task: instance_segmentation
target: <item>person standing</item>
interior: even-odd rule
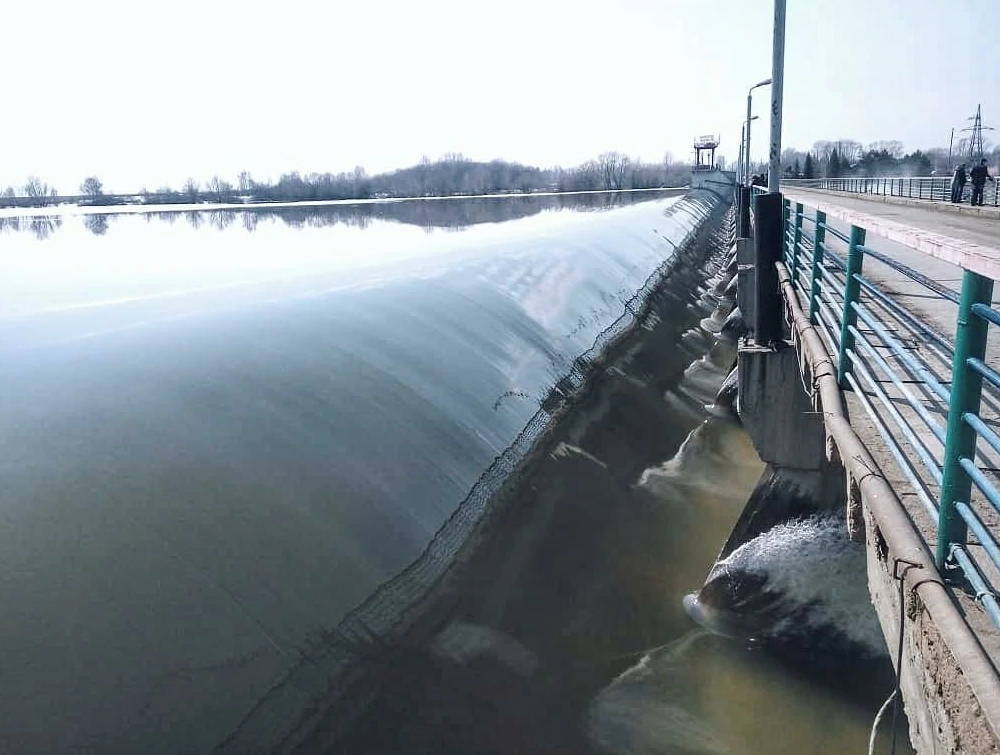
[[[956,203],[961,203],[964,188],[967,178],[965,168],[965,164],[961,163],[956,168],[952,178],[951,189],[951,202]]]
[[[970,175],[972,186],[972,191],[971,204],[981,206],[983,205],[984,186],[987,179],[994,181],[995,179],[988,174],[987,161],[985,158],[981,160],[980,164],[972,168]]]

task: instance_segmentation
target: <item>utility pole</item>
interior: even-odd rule
[[[774,17],[771,88],[770,161],[768,183],[768,192],[774,194],[780,192],[780,164],[783,94],[784,49],[786,4],[785,0],[774,0]]]
[[[780,164],[786,0],[774,0],[774,18],[771,90],[771,118],[768,193],[757,197],[755,201],[754,250],[755,286],[754,339],[759,346],[775,345],[783,339],[783,307],[776,264],[782,257],[784,233],[782,208],[783,200],[780,191]]]

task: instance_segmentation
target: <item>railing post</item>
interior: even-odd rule
[[[826,214],[818,209],[816,212],[813,241],[813,253],[811,271],[811,279],[809,309],[809,318],[811,323],[817,324],[820,288],[823,259],[823,246],[825,242],[825,232]]]
[[[974,459],[977,434],[962,418],[967,413],[979,415],[982,379],[979,373],[967,367],[969,358],[984,360],[989,323],[972,312],[973,305],[979,303],[989,306],[992,298],[993,280],[966,269],[964,273],[957,323],[946,438],[940,494],[936,561],[939,571],[945,572],[952,544],[966,542],[967,526],[955,509],[955,502],[969,502],[972,481],[960,464],[960,458]]]
[[[850,371],[849,366],[850,358],[847,352],[854,349],[854,336],[850,329],[856,324],[857,315],[852,304],[858,301],[860,293],[860,283],[854,277],[861,274],[863,259],[863,252],[861,248],[864,244],[866,234],[865,229],[851,225],[846,271],[845,290],[837,368],[837,382],[843,390],[847,388],[846,376]]]
[[[799,202],[795,203],[794,226],[790,274],[793,284],[798,285],[799,254],[801,243],[803,216],[803,204]]]

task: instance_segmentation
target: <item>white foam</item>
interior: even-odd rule
[[[780,595],[790,608],[805,610],[808,623],[815,628],[830,626],[874,654],[884,654],[886,650],[884,638],[868,592],[863,546],[850,541],[843,518],[832,516],[819,516],[780,524],[742,545],[717,564],[713,571],[743,571],[767,577],[767,590]],[[773,630],[778,634],[788,628],[779,623]]]
[[[477,656],[491,656],[503,663],[522,676],[530,676],[537,670],[538,662],[537,656],[512,637],[489,627],[463,622],[454,622],[444,629],[433,641],[432,648],[438,654],[462,663],[466,663]]]

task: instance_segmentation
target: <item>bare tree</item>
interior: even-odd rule
[[[255,184],[249,172],[245,170],[238,175],[238,181],[239,191],[242,193],[248,193],[254,191]]]
[[[903,143],[897,140],[879,140],[868,145],[868,150],[872,152],[884,152],[894,159],[900,159],[904,154]]]
[[[232,192],[232,184],[222,179],[218,176],[213,176],[208,183],[207,189],[216,196],[216,200],[221,203],[226,201]]]
[[[80,186],[80,190],[83,195],[90,199],[91,203],[96,203],[103,195],[103,184],[96,176],[90,176],[85,179]]]
[[[861,143],[850,139],[841,139],[836,142],[836,145],[842,166],[849,166],[857,163],[863,153],[863,147]]]
[[[29,198],[35,200],[44,198],[49,195],[49,187],[36,176],[30,176],[23,187],[24,195]]]
[[[618,152],[606,152],[599,155],[598,162],[605,190],[621,190],[624,186],[626,176],[629,170],[630,161],[628,157]]]
[[[199,195],[199,187],[197,182],[192,178],[188,178],[183,187],[183,192],[191,202],[196,202]]]

